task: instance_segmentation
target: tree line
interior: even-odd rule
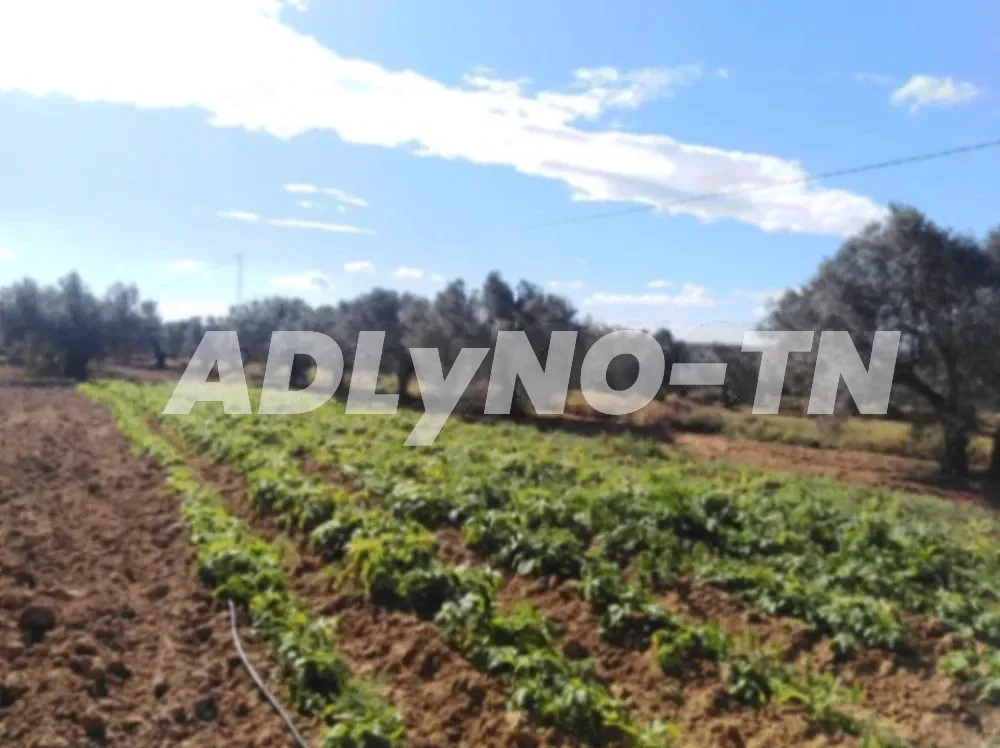
[[[164,322],[154,301],[143,300],[136,286],[115,283],[101,297],[94,294],[75,271],[48,288],[28,278],[0,289],[0,333],[7,358],[36,372],[86,379],[91,363],[109,361],[127,365],[140,358],[164,368],[168,359],[190,357],[206,330],[237,330],[248,361],[265,361],[273,330],[316,330],[332,336],[341,346],[349,372],[361,330],[384,331],[382,371],[395,377],[405,399],[415,372],[407,350],[414,347],[438,347],[446,367],[464,346],[491,347],[500,331],[524,331],[540,360],[545,361],[551,332],[576,330],[578,354],[570,385],[576,384],[579,365],[591,344],[613,328],[581,315],[567,299],[526,280],[512,286],[494,271],[479,288],[470,289],[462,280],[453,281],[431,299],[380,287],[335,304],[311,305],[299,298],[271,297],[233,306],[226,316]],[[942,470],[959,476],[968,473],[967,447],[985,412],[1000,405],[1000,228],[981,241],[938,226],[914,208],[893,205],[885,219],[848,238],[803,287],[785,292],[760,327],[767,330],[848,330],[865,359],[877,329],[902,331],[891,402],[892,410],[912,420],[932,421],[943,431]],[[743,354],[733,346],[684,344],[663,327],[652,333],[662,348],[669,373],[671,362],[723,360],[729,365],[726,382],[717,396],[727,405],[752,403],[760,354]],[[814,352],[791,355],[785,387],[791,397],[809,393]],[[610,386],[625,390],[636,378],[639,363],[624,355],[613,360],[607,376]],[[1000,483],[1000,428],[994,438],[992,476]],[[296,359],[293,378],[307,378],[308,363]],[[523,390],[513,400],[524,408]]]
[[[592,343],[615,328],[582,318],[568,300],[525,280],[512,287],[496,272],[488,274],[481,288],[470,290],[462,280],[453,281],[431,298],[379,287],[336,304],[313,306],[297,296],[256,299],[230,308],[228,315],[163,322],[153,301],[142,300],[136,286],[116,283],[101,298],[91,292],[75,271],[49,288],[27,278],[0,290],[0,327],[8,359],[35,373],[85,379],[95,361],[128,365],[142,360],[164,369],[168,359],[190,358],[207,330],[237,330],[246,363],[266,361],[273,330],[316,330],[332,336],[343,350],[346,371],[350,372],[361,331],[385,332],[380,372],[395,377],[401,395],[408,398],[415,371],[408,349],[416,347],[438,348],[445,366],[453,362],[464,347],[492,347],[500,331],[524,331],[540,360],[545,361],[552,331],[575,331],[578,335],[578,356],[571,385],[578,381],[579,365]],[[624,390],[636,379],[639,362],[620,356],[609,369],[609,385]],[[653,333],[669,363],[682,357],[682,346],[665,327]],[[312,362],[296,357],[292,372],[293,384],[304,384]],[[514,404],[524,410],[524,394],[518,386]],[[489,357],[482,367],[488,373],[491,362]]]

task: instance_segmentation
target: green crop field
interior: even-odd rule
[[[275,647],[293,707],[321,717],[329,727],[325,745],[395,745],[407,742],[406,706],[395,703],[391,672],[357,675],[338,652],[336,627],[318,629],[309,619],[318,602],[294,586],[305,557],[321,559],[329,595],[351,593],[379,609],[401,611],[429,624],[454,652],[503,688],[510,712],[544,728],[553,743],[638,746],[811,744],[882,745],[985,745],[998,734],[995,706],[1000,702],[1000,527],[991,514],[941,501],[685,459],[664,453],[659,444],[625,436],[584,437],[505,423],[449,422],[432,447],[402,447],[419,413],[350,417],[336,401],[304,416],[226,416],[218,406],[200,403],[189,416],[159,416],[170,389],[114,382],[83,385],[86,394],[110,406],[119,426],[136,448],[155,456],[182,498],[205,582],[248,608],[254,624]],[[241,486],[227,501],[218,494],[218,483]]]

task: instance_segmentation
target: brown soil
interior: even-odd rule
[[[194,562],[174,500],[163,495],[160,473],[132,456],[105,412],[69,389],[1,388],[0,399],[0,531],[0,744],[52,748],[89,745],[140,746],[291,746],[285,727],[260,697],[236,657],[225,614],[194,577]],[[249,656],[262,673],[268,670],[267,654],[243,630]]]
[[[810,723],[799,710],[770,705],[760,709],[746,707],[726,697],[719,667],[710,662],[675,677],[667,676],[653,660],[651,651],[638,651],[609,643],[601,638],[598,624],[585,601],[581,599],[575,582],[562,583],[513,577],[505,585],[501,598],[509,604],[520,602],[533,604],[561,627],[565,635],[567,651],[594,658],[596,673],[610,684],[613,693],[630,703],[638,714],[647,719],[657,718],[670,720],[680,728],[684,746],[709,746],[721,748],[803,745],[811,746],[855,745],[856,741],[846,736],[826,734]]]
[[[829,477],[844,483],[866,485],[897,491],[938,496],[949,499],[987,505],[982,492],[976,485],[967,483],[950,484],[937,474],[937,465],[930,461],[866,451],[813,447],[756,441],[717,435],[682,433],[675,436],[675,446],[697,461],[722,460],[729,463],[797,474]]]
[[[983,743],[988,737],[1000,737],[999,711],[975,704],[959,683],[934,669],[934,655],[946,652],[949,639],[936,621],[911,615],[906,622],[917,654],[904,657],[878,650],[861,650],[848,662],[837,661],[830,640],[799,619],[767,615],[720,589],[705,584],[683,583],[665,592],[659,601],[669,611],[698,624],[714,623],[727,634],[779,657],[789,666],[817,673],[833,672],[848,687],[860,687],[863,697],[854,704],[844,703],[843,708],[862,720],[875,713],[879,722],[913,744],[961,747]],[[669,719],[682,729],[684,745],[711,746],[827,745],[854,744],[853,737],[823,733],[797,709],[769,706],[763,709],[749,709],[726,700],[718,668],[712,665],[679,678],[670,678],[655,664],[649,651],[639,652],[604,641],[588,604],[580,596],[577,582],[522,577],[507,573],[499,598],[507,607],[528,602],[563,628],[569,648],[594,659],[598,676],[607,681],[614,694],[627,701],[644,719]],[[435,532],[442,558],[450,563],[488,563],[465,545],[459,531],[448,527]],[[305,470],[330,482],[341,483],[335,471],[307,459]]]
[[[701,585],[669,593],[661,601],[667,609],[695,623],[714,623],[732,637],[746,636],[794,667],[837,674],[846,687],[858,685],[863,691],[862,700],[842,707],[861,720],[875,714],[880,725],[891,728],[912,744],[962,748],[1000,737],[1000,715],[997,710],[974,704],[958,683],[922,661],[911,661],[876,650],[862,651],[846,663],[837,663],[828,640],[818,636],[799,620],[762,615],[719,590]],[[509,577],[500,596],[505,604],[530,603],[563,628],[569,650],[594,658],[598,675],[609,682],[614,693],[629,702],[642,717],[670,719],[681,728],[684,746],[854,745],[854,738],[824,733],[798,709],[769,706],[762,709],[747,708],[726,699],[722,684],[725,674],[712,664],[676,677],[667,676],[654,662],[650,653],[612,644],[601,638],[598,624],[574,582]]]
[[[958,682],[936,670],[933,656],[946,650],[950,640],[936,621],[911,615],[906,621],[917,655],[897,656],[881,650],[861,649],[845,663],[837,660],[830,641],[798,619],[765,615],[722,590],[705,585],[694,584],[668,592],[661,601],[667,609],[701,623],[715,623],[731,637],[747,637],[803,672],[807,668],[816,673],[835,673],[846,687],[860,687],[864,696],[846,710],[862,718],[873,712],[877,714],[879,723],[894,728],[901,737],[917,745],[964,746],[982,744],[986,737],[1000,735],[996,712],[974,703]]]
[[[575,745],[575,741],[530,722],[527,716],[506,708],[510,693],[500,682],[484,674],[448,646],[434,626],[409,613],[377,606],[339,581],[330,566],[296,539],[290,538],[270,517],[257,515],[247,495],[246,482],[230,465],[213,465],[201,459],[188,456],[204,478],[219,491],[231,513],[247,520],[258,534],[285,549],[293,590],[304,598],[313,601],[315,613],[338,618],[338,647],[355,671],[383,682],[385,694],[400,711],[407,729],[408,744],[420,748],[448,745],[475,746],[548,746]]]

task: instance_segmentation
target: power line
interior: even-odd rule
[[[957,155],[1000,147],[1000,138],[947,149],[928,152],[850,167],[832,170],[789,180],[778,181],[768,185],[760,185],[749,188],[731,188],[688,196],[655,206],[644,204],[597,212],[581,216],[567,217],[522,226],[508,227],[481,234],[479,238],[488,238],[503,235],[529,232],[553,227],[641,213],[696,202],[737,195],[746,195],[796,184],[806,184],[817,181],[881,170],[911,164],[941,159]]]

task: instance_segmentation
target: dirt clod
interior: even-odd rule
[[[52,607],[40,604],[32,604],[25,607],[21,612],[18,618],[18,626],[26,643],[36,643],[41,641],[47,633],[56,626],[56,615]]]

